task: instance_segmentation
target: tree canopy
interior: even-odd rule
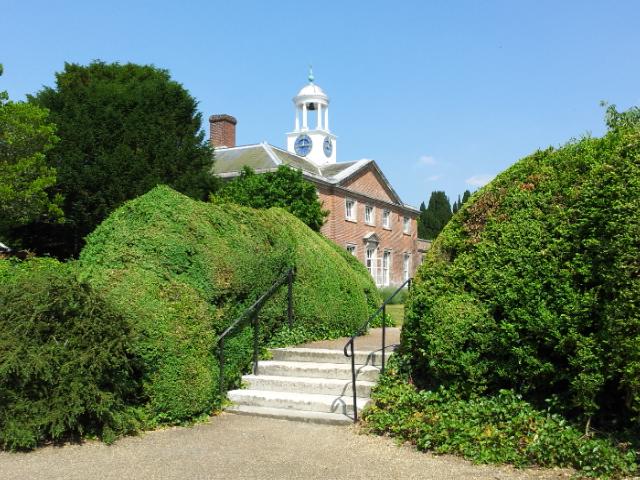
[[[48,121],[48,111],[27,103],[10,101],[6,91],[0,91],[0,240],[7,240],[9,230],[40,218],[54,220],[59,219],[63,213],[60,208],[61,196],[48,193],[47,189],[56,183],[56,170],[47,165],[45,155],[53,146],[58,139],[55,134],[55,126]],[[0,76],[2,73],[2,65],[0,65]]]
[[[85,238],[108,214],[125,201],[143,194],[158,184],[166,184],[193,197],[205,199],[212,187],[213,178],[208,174],[212,161],[212,152],[201,130],[201,116],[196,110],[197,102],[180,84],[172,80],[167,71],[150,66],[95,61],[87,66],[67,63],[63,71],[56,74],[56,87],[46,87],[29,99],[32,104],[47,108],[51,119],[58,127],[59,143],[49,152],[49,159],[58,172],[58,182],[53,191],[64,196],[65,224],[57,227],[41,223],[32,225],[21,232],[27,243],[39,253],[47,252],[63,257],[77,255]]]
[[[285,166],[280,166],[276,171],[257,175],[250,167],[245,167],[239,177],[225,184],[211,199],[216,203],[230,202],[254,208],[260,208],[281,207],[297,217],[315,231],[319,231],[329,212],[322,209],[322,204],[319,200],[314,185],[304,179],[301,171]]]
[[[418,233],[419,237],[430,240],[436,238],[452,216],[451,206],[449,200],[444,191],[433,191],[429,200],[428,206],[424,210],[424,202],[421,206],[421,213],[418,219]]]

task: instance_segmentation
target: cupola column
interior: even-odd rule
[[[324,113],[324,129],[327,131],[329,131],[329,107],[328,104],[325,108]]]
[[[302,106],[303,118],[302,122],[302,126],[303,130],[304,130],[308,129],[307,116],[307,105],[305,101]]]
[[[322,130],[322,107],[323,107],[321,103],[318,103],[317,114],[317,129]]]

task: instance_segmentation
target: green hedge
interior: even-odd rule
[[[414,381],[424,389],[446,386],[464,396],[483,393],[494,395],[502,389],[513,389],[539,408],[549,407],[587,428],[617,432],[632,431],[630,439],[637,440],[640,405],[640,182],[640,112],[637,108],[623,114],[608,110],[609,132],[602,138],[585,138],[556,149],[550,148],[525,157],[471,197],[436,240],[418,272],[407,307],[402,340],[404,350],[411,358]]]
[[[145,195],[129,202],[117,210],[90,235],[80,258],[81,267],[88,280],[129,320],[136,334],[133,350],[142,363],[142,388],[149,418],[156,422],[177,423],[209,413],[217,402],[218,378],[217,359],[214,354],[214,339],[249,305],[254,301],[290,266],[297,268],[294,288],[295,332],[282,327],[286,321],[286,288],[282,288],[261,312],[262,341],[274,343],[349,335],[367,316],[379,301],[378,293],[365,268],[348,254],[281,209],[255,210],[234,205],[215,205],[192,200],[166,187],[158,187]],[[233,385],[239,381],[239,372],[246,369],[251,357],[251,329],[245,326],[232,335],[226,346],[226,384]]]
[[[108,304],[87,282],[79,280],[75,263],[62,264],[54,260],[41,259],[15,263],[0,259],[0,283],[2,287],[0,298],[0,446],[9,449],[32,448],[46,440],[59,440],[88,433],[100,436],[108,442],[116,435],[138,427],[138,414],[129,406],[136,403],[139,392],[136,380],[138,365],[132,352],[133,334],[127,319]]]

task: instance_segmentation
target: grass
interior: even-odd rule
[[[386,310],[387,314],[391,316],[395,322],[396,327],[401,327],[403,323],[404,319],[404,304],[397,304],[395,305],[387,305]]]

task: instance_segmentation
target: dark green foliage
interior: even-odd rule
[[[213,179],[208,173],[212,163],[212,153],[201,130],[201,116],[197,111],[197,103],[180,84],[170,79],[169,72],[151,66],[110,64],[96,61],[88,65],[66,64],[63,72],[56,74],[56,88],[46,87],[29,100],[50,110],[50,120],[57,125],[60,141],[48,155],[49,162],[57,169],[58,181],[54,191],[65,196],[63,208],[66,219],[65,225],[36,224],[15,233],[24,238],[26,244],[40,253],[51,253],[61,257],[76,256],[82,247],[84,239],[108,214],[125,201],[143,194],[158,184],[167,184],[188,195],[204,199],[211,189]]]
[[[612,108],[608,112],[610,131],[602,139],[586,138],[555,149],[549,148],[522,159],[473,196],[438,236],[417,275],[407,309],[403,333],[403,348],[412,358],[413,378],[420,387],[435,388],[441,384],[465,396],[481,393],[496,395],[503,389],[513,389],[540,409],[548,405],[573,421],[602,431],[621,432],[627,429],[637,435],[640,410],[640,204],[640,125],[637,108],[620,115]]]
[[[578,469],[581,475],[606,478],[630,474],[636,470],[635,452],[628,450],[628,445],[616,445],[605,439],[594,439],[584,436],[583,432],[570,425],[559,415],[536,409],[511,390],[501,390],[490,396],[472,396],[464,399],[444,387],[431,391],[418,391],[398,369],[398,358],[392,358],[386,372],[373,394],[373,403],[364,411],[365,428],[372,433],[391,435],[414,444],[421,450],[458,454],[479,463],[509,463],[519,466],[572,467]]]
[[[452,216],[451,205],[444,191],[434,191],[431,195],[427,208],[423,210],[421,205],[421,213],[418,219],[418,237],[430,240],[436,238]]]
[[[464,195],[463,193],[462,199],[459,195],[457,201],[455,201],[452,207],[452,213],[454,214],[468,201],[471,196],[471,192],[469,190],[465,190]]]
[[[87,433],[97,434],[107,441],[113,440],[114,436],[137,428],[138,418],[136,411],[126,405],[137,403],[136,360],[130,349],[134,339],[127,319],[116,311],[92,288],[78,277],[75,264],[61,264],[53,260],[34,260],[17,263],[0,260],[0,283],[2,287],[0,298],[0,447],[11,449],[32,448],[45,441],[55,441]]]
[[[304,179],[301,171],[282,165],[274,172],[269,172],[257,175],[251,168],[245,167],[238,178],[228,182],[211,198],[214,203],[233,203],[254,208],[260,208],[281,207],[294,215],[315,231],[319,232],[329,212],[322,209],[322,205],[318,198],[314,185]]]
[[[294,289],[295,328],[293,332],[286,331],[286,287],[282,288],[266,305],[260,316],[262,344],[266,345],[280,331],[280,341],[336,337],[350,334],[365,320],[380,299],[366,268],[345,251],[311,230],[295,217],[280,209],[256,210],[231,204],[216,205],[192,200],[166,187],[158,187],[118,209],[90,235],[80,258],[82,269],[90,280],[133,325],[138,337],[133,349],[142,362],[143,385],[148,414],[155,422],[178,423],[209,413],[218,403],[218,366],[214,340],[241,312],[261,295],[290,266],[297,267]],[[251,359],[251,328],[243,325],[226,340],[226,385],[236,385]]]

